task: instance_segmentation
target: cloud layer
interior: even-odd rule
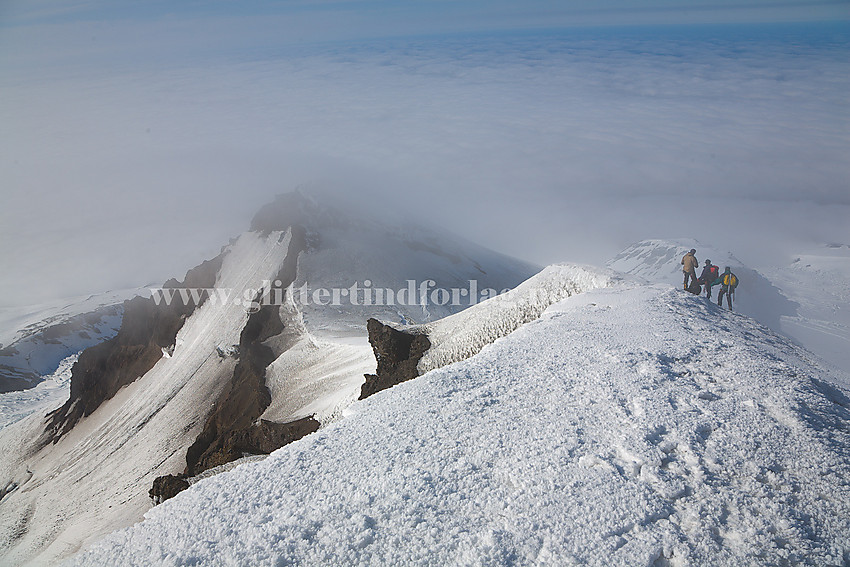
[[[693,236],[746,255],[778,261],[803,244],[850,238],[844,222],[850,209],[850,141],[848,28],[724,27],[612,30],[448,36],[294,46],[265,37],[253,43],[244,37],[215,46],[213,17],[200,40],[179,36],[180,19],[161,37],[147,24],[74,24],[67,54],[48,57],[39,48],[0,60],[0,123],[0,185],[3,193],[1,305],[145,283],[181,274],[247,226],[251,213],[274,194],[311,181],[334,187],[364,201],[392,202],[473,239],[534,261],[574,260],[601,263],[631,241],[651,237]],[[28,32],[4,39],[21,47]],[[100,26],[100,30],[83,49],[83,37]]]

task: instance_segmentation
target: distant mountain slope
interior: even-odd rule
[[[0,429],[18,421],[37,411],[45,413],[50,411],[61,405],[68,397],[73,366],[77,360],[79,354],[75,353],[64,359],[53,373],[42,377],[41,381],[34,387],[23,391],[14,391],[0,394]]]
[[[682,256],[694,247],[697,251],[696,256],[701,267],[696,271],[699,275],[706,259],[710,259],[714,265],[719,266],[721,273],[727,265],[739,278],[740,282],[736,292],[734,310],[752,317],[776,331],[781,330],[781,317],[796,315],[797,305],[786,297],[774,284],[753,268],[747,266],[728,251],[721,251],[692,239],[678,239],[676,240],[645,240],[629,246],[607,263],[608,268],[641,277],[651,282],[665,282],[681,289],[683,279],[681,261]],[[712,298],[716,301],[719,288],[714,286]]]
[[[396,227],[368,217],[354,217],[298,193],[281,196],[256,214],[249,231],[232,240],[217,257],[190,270],[182,282],[170,280],[158,295],[129,301],[117,336],[83,352],[73,368],[69,400],[47,416],[35,414],[0,430],[0,445],[7,451],[0,465],[0,487],[13,487],[0,498],[0,562],[56,562],[99,536],[138,520],[155,499],[167,498],[201,474],[251,454],[264,454],[339,418],[345,408],[358,398],[365,373],[374,371],[376,363],[366,336],[366,321],[371,315],[401,321],[425,321],[460,311],[479,298],[465,297],[461,302],[423,301],[419,290],[454,292],[511,288],[529,277],[537,268],[452,237],[413,227]],[[342,293],[358,290],[356,302]],[[371,305],[365,302],[364,288],[370,289]],[[375,301],[380,288],[385,301]]]
[[[122,320],[124,300],[144,294],[148,291],[140,288],[99,294],[86,297],[65,299],[50,305],[45,305],[0,309],[0,393],[31,388],[38,384],[42,377],[55,371],[62,360],[73,354],[112,338],[117,332]]]
[[[480,564],[493,565],[841,565],[850,562],[850,410],[848,391],[830,384],[848,381],[806,352],[748,318],[661,284],[624,283],[571,296],[549,309],[542,317],[492,344],[470,359],[433,371],[351,406],[344,420],[273,453],[269,458],[203,481],[146,514],[145,522],[107,537],[70,562],[76,566],[127,565],[296,565]]]

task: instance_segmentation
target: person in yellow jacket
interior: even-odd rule
[[[731,272],[731,268],[727,266],[719,278],[721,287],[719,292],[717,305],[722,307],[722,299],[725,293],[727,300],[727,304],[730,311],[732,310],[732,295],[734,295],[734,291],[739,282],[737,276]]]
[[[695,256],[696,250],[692,249],[681,259],[682,268],[684,275],[684,289],[688,291],[689,285],[689,279],[691,284],[692,283],[697,281],[696,270],[699,264]]]

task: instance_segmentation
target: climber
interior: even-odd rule
[[[705,288],[707,298],[711,301],[711,289],[713,285],[719,284],[719,267],[711,263],[710,259],[705,260],[705,264],[698,280]]]
[[[730,311],[732,310],[732,297],[739,281],[736,275],[731,272],[731,268],[726,266],[724,272],[720,277],[720,282],[721,288],[718,295],[718,306],[722,306],[722,299],[725,293],[727,299],[727,304]]]
[[[681,259],[682,268],[684,275],[684,289],[689,290],[689,279],[691,284],[697,281],[696,273],[695,271],[699,264],[695,256],[696,250],[692,249]]]

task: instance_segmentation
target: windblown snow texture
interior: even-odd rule
[[[817,359],[751,320],[665,286],[618,285],[569,297],[551,308],[539,319],[486,347],[477,355],[377,394],[351,407],[346,418],[274,453],[267,459],[200,482],[147,514],[145,522],[111,535],[71,561],[70,565],[359,565],[542,564],[637,565],[841,565],[850,561],[850,397],[829,381],[845,378],[821,367]]]

